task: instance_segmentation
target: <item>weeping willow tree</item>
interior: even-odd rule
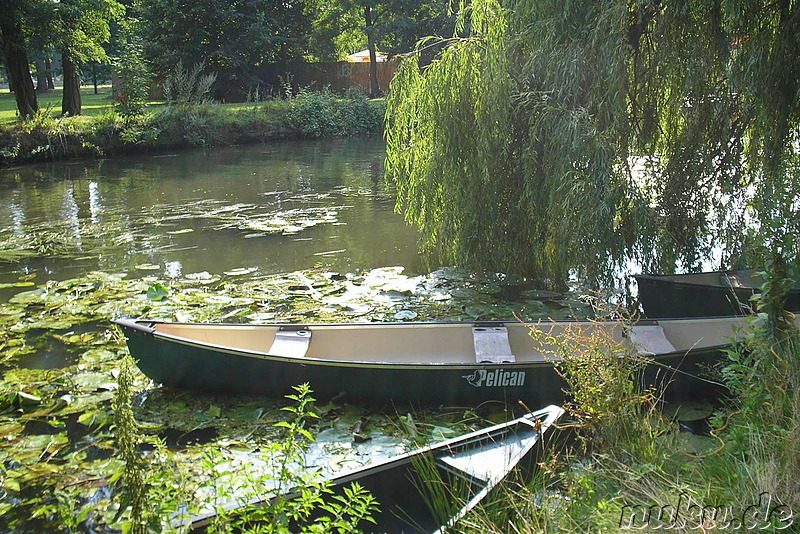
[[[414,56],[407,59],[393,82],[388,102],[387,174],[397,185],[398,207],[420,230],[425,248],[456,264],[543,279],[564,280],[570,268],[597,276],[632,257],[649,269],[693,268],[713,250],[723,250],[722,263],[780,261],[797,266],[799,225],[798,144],[800,137],[800,12],[796,1],[696,0],[472,0],[462,11],[458,33],[430,66],[421,67]]]

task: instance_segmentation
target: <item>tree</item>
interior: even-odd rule
[[[419,39],[426,35],[452,32],[454,21],[449,0],[435,0],[424,2],[416,0],[313,0],[308,2],[308,9],[314,25],[315,34],[311,39],[318,49],[326,50],[325,59],[339,59],[366,46],[370,56],[370,96],[377,97],[385,89],[378,85],[376,56],[379,43],[384,52],[395,53],[408,52]],[[354,30],[361,34],[361,38],[353,38]],[[339,38],[338,46],[331,48],[334,43]],[[347,41],[341,38],[347,36]]]
[[[8,72],[10,85],[13,89],[18,110],[21,119],[32,117],[38,110],[38,102],[30,73],[30,62],[28,56],[25,35],[23,28],[23,20],[27,13],[26,7],[30,4],[17,2],[10,2],[0,10],[0,39],[2,43],[3,58]]]
[[[303,4],[298,0],[275,2],[271,0],[235,0],[228,2],[205,0],[188,3],[182,0],[142,0],[137,8],[144,37],[146,58],[156,76],[163,78],[180,65],[189,66],[200,63],[205,63],[207,70],[218,73],[215,96],[220,99],[239,99],[244,97],[252,85],[260,83],[253,73],[254,68],[266,63],[284,63],[305,56],[309,24],[303,12]]]
[[[148,93],[151,81],[151,76],[143,58],[143,39],[136,19],[123,20],[119,25],[115,44],[117,49],[114,60],[114,64],[118,78],[118,82],[114,88],[114,96],[118,111],[126,123],[130,123],[140,118],[143,114],[147,105]]]
[[[116,0],[63,0],[52,4],[50,16],[47,22],[47,33],[52,36],[61,53],[63,77],[62,115],[80,115],[82,106],[80,88],[80,64],[95,61],[107,62],[109,58],[103,46],[110,41],[110,22],[119,18],[124,14],[125,8]]]
[[[599,275],[635,256],[646,267],[669,271],[680,264],[691,269],[714,249],[724,250],[722,262],[730,264],[760,250],[762,263],[776,249],[787,266],[798,264],[798,141],[800,137],[800,8],[793,2],[658,1],[520,0],[474,0],[461,19],[460,32],[430,67],[422,71],[413,59],[403,63],[388,101],[387,174],[398,186],[398,206],[410,221],[419,224],[426,247],[459,264],[563,282],[572,268]],[[748,225],[753,228],[746,248],[742,243]]]

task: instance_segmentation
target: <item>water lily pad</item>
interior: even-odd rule
[[[679,451],[693,455],[700,455],[716,449],[721,445],[719,441],[710,437],[698,435],[687,432],[680,432],[675,437],[676,446]]]
[[[259,270],[255,267],[249,267],[247,268],[241,268],[233,269],[228,271],[224,271],[224,274],[231,276],[242,276],[250,274]]]
[[[708,418],[712,415],[714,408],[710,402],[701,402],[683,401],[681,402],[672,404],[665,408],[665,414],[679,421],[694,421]]]
[[[88,372],[84,373],[80,373],[73,377],[74,384],[81,389],[92,391],[103,390],[111,390],[116,389],[117,384],[108,374],[97,372]]]
[[[194,281],[209,280],[215,277],[205,270],[201,272],[186,274],[185,279]]]
[[[0,424],[0,439],[11,439],[16,436],[22,433],[26,426],[17,421],[13,421]]]
[[[563,294],[557,292],[535,289],[537,290],[528,290],[523,292],[522,295],[524,298],[536,300],[542,300],[559,299],[563,297]]]
[[[469,317],[476,320],[485,317],[489,315],[493,312],[493,307],[486,305],[469,305],[464,307],[464,313]]]
[[[396,320],[403,321],[410,321],[415,319],[419,316],[417,313],[411,310],[402,310],[393,316]]]
[[[169,290],[163,285],[159,283],[155,284],[151,285],[147,288],[147,293],[146,293],[148,300],[153,301],[160,301],[170,296]]]
[[[12,283],[0,283],[0,289],[17,288],[30,287],[34,287],[36,283],[30,282],[16,282]]]
[[[72,327],[73,323],[72,323],[64,318],[52,317],[46,317],[41,319],[35,320],[17,325],[11,329],[28,330],[40,329],[45,330],[66,330]]]
[[[21,292],[13,296],[9,301],[10,303],[19,304],[28,304],[36,302],[40,302],[44,299],[45,292],[42,288],[34,290]]]
[[[29,464],[37,462],[46,455],[54,455],[60,450],[68,444],[68,437],[66,431],[58,434],[44,434],[30,435],[19,438],[15,444],[15,460],[22,464]]]

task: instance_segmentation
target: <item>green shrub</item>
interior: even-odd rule
[[[383,124],[383,119],[385,108],[382,101],[370,101],[362,92],[354,92],[351,97],[341,101],[339,113],[339,118],[341,125],[341,134],[347,136],[369,135],[381,131]]]
[[[188,145],[193,147],[210,146],[214,145],[219,131],[225,121],[218,108],[210,104],[188,106],[183,105],[175,106],[167,106],[152,116],[147,123],[149,127],[160,132],[159,137],[159,144],[174,145]]]
[[[309,138],[353,136],[371,134],[380,131],[383,123],[384,102],[370,101],[360,92],[349,92],[346,98],[337,98],[327,89],[317,92],[303,90],[291,101],[287,119],[287,125],[301,136]]]
[[[331,93],[326,89],[319,92],[314,92],[303,90],[292,100],[287,118],[288,125],[293,129],[298,131],[303,137],[315,138],[340,135],[337,123],[335,104]]]
[[[186,69],[180,62],[174,71],[167,76],[163,83],[164,90],[167,101],[171,103],[184,104],[202,104],[211,102],[209,95],[211,89],[217,78],[216,72],[203,75],[202,72],[205,66],[204,62],[199,62],[194,65],[192,69]]]

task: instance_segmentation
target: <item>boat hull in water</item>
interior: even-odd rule
[[[745,326],[742,318],[714,318],[710,319],[646,322],[635,325],[628,332],[622,323],[551,322],[528,325],[520,323],[434,323],[287,325],[190,324],[124,319],[115,320],[123,329],[130,352],[140,369],[154,381],[175,388],[207,392],[281,396],[292,393],[294,385],[309,382],[318,397],[324,398],[346,393],[347,398],[426,403],[471,404],[491,400],[538,405],[561,402],[565,385],[554,365],[554,349],[546,337],[590,335],[593,330],[604,330],[610,338],[629,344],[649,361],[642,380],[649,385],[671,384],[668,390],[672,395],[697,397],[716,389],[715,385],[698,377],[706,367],[719,360],[724,349],[728,348],[735,329]],[[535,339],[530,335],[532,327],[542,334]]]
[[[675,275],[649,275],[645,274],[633,275],[637,282],[640,302],[648,318],[711,317],[716,316],[748,315],[754,313],[755,305],[750,299],[759,292],[763,279],[752,270],[737,270]],[[785,306],[788,311],[800,312],[800,288],[795,288],[789,292]]]

